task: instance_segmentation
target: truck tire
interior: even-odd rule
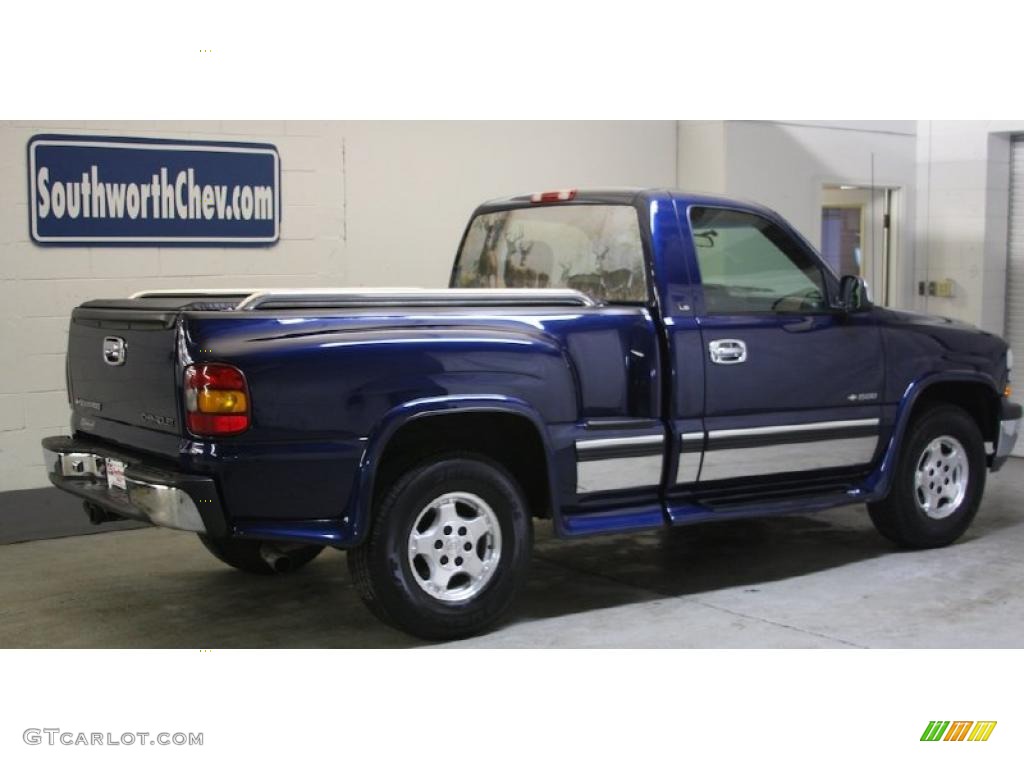
[[[199,539],[210,553],[223,562],[239,570],[250,573],[264,575],[280,574],[294,571],[306,565],[319,555],[324,547],[313,545],[293,545],[246,539],[214,539],[202,534],[198,534]]]
[[[448,640],[474,635],[495,624],[506,614],[526,580],[532,544],[532,521],[519,485],[507,471],[482,456],[459,453],[431,459],[405,472],[375,504],[370,532],[364,544],[348,552],[349,570],[361,599],[381,621],[425,640]]]
[[[896,464],[892,487],[885,500],[867,505],[871,519],[880,534],[902,547],[915,549],[941,547],[952,543],[966,531],[976,514],[984,491],[986,472],[984,442],[976,421],[960,407],[940,404],[929,409],[911,424]]]

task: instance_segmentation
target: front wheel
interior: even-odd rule
[[[367,541],[347,554],[352,579],[363,601],[378,618],[406,632],[428,640],[456,639],[477,633],[496,623],[506,613],[525,582],[532,543],[532,521],[518,484],[502,467],[476,455],[457,454],[430,460],[406,472],[375,506],[373,524]]]
[[[983,438],[974,419],[961,408],[943,405],[930,409],[911,426],[895,468],[896,474],[888,497],[882,501],[868,505],[870,516],[877,530],[898,545],[909,548],[926,548],[946,546],[961,536],[970,525],[980,505],[986,478],[986,468]]]

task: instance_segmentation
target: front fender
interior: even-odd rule
[[[914,408],[921,396],[936,384],[955,383],[980,383],[992,390],[993,395],[998,396],[998,386],[990,375],[982,372],[940,372],[923,376],[911,382],[904,392],[897,407],[892,429],[880,462],[864,483],[861,501],[877,501],[887,495],[892,484],[894,471],[906,434]]]

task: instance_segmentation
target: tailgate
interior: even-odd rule
[[[68,346],[68,369],[72,408],[81,416],[104,419],[168,433],[181,434],[177,392],[177,312],[78,307],[72,314]]]

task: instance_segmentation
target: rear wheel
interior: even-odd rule
[[[324,548],[314,545],[292,545],[274,542],[244,539],[215,539],[199,533],[199,538],[208,551],[223,562],[237,569],[250,573],[265,575],[279,574],[297,570],[312,561]]]
[[[940,547],[952,543],[966,531],[977,512],[985,486],[986,470],[983,438],[974,419],[959,407],[943,405],[928,410],[912,424],[895,468],[893,485],[887,498],[869,506],[870,516],[878,531],[899,545],[910,548]]]
[[[519,486],[506,470],[477,455],[457,454],[430,460],[404,473],[375,506],[373,524],[366,543],[348,553],[349,568],[360,597],[378,618],[411,634],[430,640],[452,639],[476,634],[502,619],[525,582],[532,543],[532,522]]]

